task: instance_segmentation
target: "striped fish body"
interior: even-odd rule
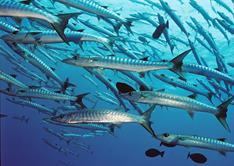
[[[180,145],[188,147],[197,147],[206,149],[215,150],[222,152],[225,152],[230,151],[234,152],[234,144],[232,144],[222,141],[215,139],[203,137],[197,136],[181,136],[182,140],[179,140],[178,143]]]
[[[13,33],[13,32],[17,32],[19,29],[13,26],[2,21],[0,21],[0,29],[6,32]]]
[[[72,7],[80,9],[97,15],[102,17],[114,19],[118,21],[123,23],[127,21],[125,19],[121,17],[117,14],[101,6],[95,2],[90,0],[57,0],[57,1]]]
[[[140,60],[125,58],[121,58],[109,56],[105,57],[94,57],[86,58],[76,57],[68,59],[63,60],[63,62],[69,64],[77,66],[85,67],[102,68],[114,69],[119,70],[130,71],[141,72],[145,72],[155,70],[169,69],[173,68],[173,63],[167,62],[153,62]]]
[[[164,143],[168,144],[184,146],[185,147],[193,147],[206,149],[218,151],[222,153],[229,152],[234,152],[234,144],[229,143],[222,139],[216,139],[205,137],[197,136],[185,135],[181,135],[165,133],[164,134],[158,135],[158,139]]]
[[[34,54],[29,51],[29,50],[24,47],[20,45],[17,46],[24,52],[19,54],[21,55],[21,56],[30,63],[34,66],[36,67],[43,73],[48,77],[50,78],[50,77],[54,79],[58,84],[59,82],[59,85],[63,86],[63,82],[59,76],[44,62]]]
[[[29,44],[35,44],[58,43],[62,43],[63,41],[56,31],[50,30],[48,31],[44,31],[24,32],[19,32],[15,34],[7,34],[0,37],[5,41],[12,42],[14,42],[13,41],[18,43]],[[109,39],[103,37],[97,36],[94,35],[81,32],[66,30],[64,32],[68,41],[71,42],[77,43],[82,42],[89,42],[87,41],[93,42],[97,42],[107,44],[110,42]]]
[[[12,1],[6,0],[2,0],[0,6],[0,16],[5,16],[22,17],[35,18],[39,19],[44,20],[50,23],[53,23],[59,20],[59,18],[47,12],[33,6],[23,4]]]
[[[46,114],[51,115],[55,114],[55,111],[51,109],[37,103],[32,102],[27,100],[17,99],[18,100],[12,99],[8,99],[9,102],[10,100],[10,102],[24,106],[26,106],[37,109],[39,112],[42,112]]]
[[[179,18],[169,6],[167,2],[165,2],[162,0],[160,0],[160,2],[163,8],[172,19],[178,26],[181,30],[183,32],[187,35],[188,35],[188,34],[184,26]]]
[[[27,88],[28,88],[28,86],[16,79],[12,76],[7,74],[0,70],[0,80],[1,80],[5,81],[11,85],[14,85],[20,88],[24,88],[22,89]]]
[[[121,95],[131,101],[142,103],[153,104],[170,107],[182,109],[191,112],[206,112],[211,113],[216,115],[218,112],[217,108],[197,101],[188,97],[180,96],[168,93],[163,92],[145,91],[137,92],[133,91],[135,92],[131,92],[131,94],[123,94]]]
[[[211,78],[213,78],[217,80],[222,80],[227,82],[231,84],[234,84],[234,79],[232,78],[228,75],[224,73],[222,73],[214,69],[208,67],[195,64],[183,64],[181,68],[182,72],[186,72],[200,75],[205,76]]]
[[[86,26],[96,31],[104,34],[111,37],[116,37],[118,36],[114,33],[102,27],[98,26],[94,24],[92,24],[88,21],[86,21],[79,19],[80,22]]]
[[[29,98],[38,98],[43,99],[56,100],[71,101],[75,101],[77,97],[73,96],[71,96],[63,94],[53,92],[48,90],[44,88],[32,88],[28,89],[24,89],[22,90],[20,89],[16,91],[16,95],[19,96]]]
[[[55,121],[62,123],[73,124],[92,123],[109,123],[113,124],[130,123],[141,123],[145,120],[142,117],[124,112],[111,110],[78,110],[78,111],[70,113],[62,114],[55,117],[52,117],[52,120]]]
[[[190,83],[189,82],[174,78],[175,77],[168,77],[163,75],[159,75],[153,74],[154,76],[162,81],[172,85],[176,87],[179,87],[186,90],[193,92],[193,93],[202,95],[206,97],[210,97],[208,95],[209,92],[208,91],[200,90],[197,86],[197,85]]]

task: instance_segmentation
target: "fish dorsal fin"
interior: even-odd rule
[[[102,6],[103,8],[108,9],[108,6]]]
[[[226,138],[217,138],[217,140],[224,142],[226,141]]]
[[[170,61],[175,64],[181,63],[182,66],[183,60],[187,54],[192,50],[190,49],[188,50],[187,50],[177,56]]]
[[[15,74],[9,74],[14,78],[16,78],[17,75]]]
[[[190,53],[191,49],[187,50],[177,56],[170,61],[174,65],[172,69],[169,69],[174,72],[178,75],[184,79],[182,80],[185,80],[183,75],[181,71],[181,68],[183,64],[183,59],[184,59],[186,55]]]
[[[55,71],[55,68],[51,67],[50,67],[52,71]]]
[[[29,34],[34,35],[32,36],[38,35],[43,33],[41,32],[29,32]]]
[[[20,3],[27,5],[29,5],[30,4],[32,0],[20,0]]]
[[[190,111],[188,111],[188,114],[191,118],[192,120],[194,117],[194,112]]]
[[[75,60],[79,59],[80,58],[80,54],[73,54],[72,56],[74,57],[71,57]]]
[[[113,54],[111,54],[106,56],[112,57],[116,56]]]
[[[186,81],[182,76],[177,77],[181,80]]]
[[[169,28],[169,21],[167,19],[165,26],[166,24],[166,28]]]
[[[148,61],[149,56],[147,56],[140,59],[140,60],[144,61]]]
[[[84,29],[77,29],[79,30],[75,30],[78,32],[84,32]]]
[[[165,92],[165,88],[160,88],[162,89],[155,90],[158,92]]]
[[[30,85],[32,86],[27,86],[31,89],[37,89],[42,87],[38,86]]]
[[[226,152],[222,151],[219,151],[220,154],[224,156],[226,156]]]
[[[188,96],[188,97],[192,99],[196,99],[197,95],[197,94],[194,93]]]

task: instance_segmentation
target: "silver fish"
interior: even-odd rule
[[[68,42],[66,37],[64,34],[64,29],[65,29],[69,19],[81,13],[79,13],[61,14],[56,16],[50,13],[33,6],[27,5],[20,3],[12,1],[6,0],[2,0],[0,6],[0,16],[5,16],[20,17],[25,18],[23,17],[34,18],[46,21],[52,25],[59,35],[63,40],[63,41]]]
[[[205,149],[214,150],[219,152],[223,155],[225,155],[226,152],[234,152],[234,144],[232,144],[227,142],[226,143],[224,138],[217,139],[199,136],[191,135],[183,135],[175,134],[166,133],[158,135],[157,134],[157,139],[158,139],[163,143],[161,144],[170,145],[177,145],[187,147],[192,147]]]
[[[17,76],[15,75],[9,75],[0,70],[0,80],[6,81],[10,86],[13,85],[17,86],[17,87],[22,88],[25,89],[23,88],[28,88],[28,86],[23,83],[15,78]]]
[[[218,106],[217,107],[211,106],[193,99],[192,98],[176,95],[164,92],[146,91],[134,91],[134,90],[127,93],[122,93],[121,96],[128,100],[139,103],[151,104],[155,104],[163,106],[167,106],[171,107],[178,108],[188,111],[189,115],[192,117],[195,112],[203,112],[212,114],[216,116],[216,117],[223,126],[224,128],[230,132],[230,129],[226,121],[227,113],[228,109],[227,108],[234,98],[234,97],[229,98]]]
[[[146,112],[144,112],[141,116],[128,113],[121,111],[117,111],[108,109],[98,110],[79,110],[75,112],[69,113],[61,114],[57,116],[50,118],[50,120],[61,123],[70,124],[74,124],[93,123],[104,123],[113,124],[132,123],[138,123],[142,125],[153,137],[157,137],[156,136],[151,126],[151,122],[149,121],[151,114],[154,110],[155,106],[151,106]]]

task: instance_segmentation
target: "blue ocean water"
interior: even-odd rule
[[[75,128],[64,127],[43,122],[44,118],[48,117],[34,109],[10,103],[6,99],[10,97],[0,93],[1,100],[0,107],[1,114],[5,114],[9,116],[1,119],[1,166],[27,166],[31,165],[40,166],[49,166],[66,165],[73,166],[78,165],[91,166],[89,165],[105,166],[109,165],[114,166],[121,165],[125,166],[132,165],[139,166],[146,165],[150,166],[157,165],[198,165],[187,158],[188,152],[199,152],[206,156],[208,160],[204,165],[213,166],[228,165],[232,165],[234,158],[231,152],[224,156],[215,151],[193,148],[177,147],[169,148],[160,146],[160,142],[151,137],[144,128],[137,124],[124,124],[115,129],[114,136],[107,133],[101,136],[90,137],[86,138],[74,138],[72,141],[84,144],[91,148],[87,151],[81,149],[78,145],[68,144],[62,140],[44,131],[43,127],[48,127],[58,132],[65,131],[81,134],[88,133],[88,131]],[[85,104],[90,108],[94,107],[94,103],[89,101],[97,101],[95,108],[103,109],[108,108],[118,109],[122,106],[108,103],[99,99],[95,98],[96,92],[106,92],[112,94],[111,90],[93,75],[88,72],[84,68],[71,66],[63,63],[58,60],[64,58],[74,52],[86,56],[94,55],[96,50],[105,55],[110,55],[111,53],[100,48],[102,44],[87,42],[83,44],[83,50],[75,43],[71,43],[69,46],[63,43],[50,45],[57,47],[69,48],[73,51],[67,51],[55,50],[59,53],[53,56],[58,56],[57,63],[54,63],[39,52],[31,47],[35,54],[50,66],[56,68],[55,72],[64,80],[69,77],[70,82],[77,85],[73,95],[89,92],[91,93],[84,100]],[[228,142],[234,143],[233,136],[233,132],[229,133],[220,125],[214,116],[204,113],[196,113],[192,120],[185,111],[178,109],[157,106],[151,118],[152,126],[156,133],[173,133],[204,136],[214,138],[227,138]],[[233,49],[234,47],[233,36],[226,31],[230,41],[230,44],[214,26],[209,26],[199,13],[185,0],[167,0],[168,4],[176,13],[186,28],[199,56],[203,57],[210,68],[217,68],[215,56],[197,42],[194,37],[199,37],[204,41],[203,37],[189,27],[186,22],[191,22],[190,17],[196,18],[205,30],[209,31],[212,35],[217,46],[226,64],[233,61]],[[165,12],[155,7],[135,3],[129,0],[97,0],[101,5],[108,6],[108,9],[115,11],[125,18],[129,18],[133,14],[146,12],[152,14],[151,18],[157,23],[157,14],[159,13],[163,16],[165,20],[169,20],[169,30],[170,35],[187,42],[186,37],[179,28]],[[160,58],[169,60],[190,47],[175,40],[176,46],[172,56],[169,46],[164,42],[160,44],[151,39],[150,43],[156,48]],[[155,90],[165,88],[166,92],[184,96],[192,95],[189,92],[162,82],[155,78],[146,76],[142,78],[147,84]],[[133,36],[122,32],[125,39],[141,42],[137,39],[137,34],[147,34],[151,36],[155,28],[144,20],[133,22]],[[11,74],[17,74],[17,79],[28,85],[38,85],[38,83],[31,80],[16,72],[13,65],[2,56],[0,56],[0,69],[6,73]],[[217,11],[223,12],[233,20],[233,16],[226,10],[214,1],[209,1],[197,0],[197,3],[204,8],[207,13],[213,18],[219,17],[217,13],[213,11],[212,6]],[[112,83],[121,82],[125,82],[133,86],[138,87],[137,83],[119,72],[106,69],[101,72]],[[64,12],[62,13],[77,12],[76,8],[69,8],[57,2],[53,6],[49,0],[42,0],[37,2],[47,8],[51,13]],[[87,20],[101,27],[108,28],[112,27],[95,16],[87,14],[82,14],[79,18]],[[145,156],[145,151],[150,148],[155,148],[165,152],[164,157],[149,158]],[[43,138],[68,150],[80,156],[75,156],[68,153],[62,153],[50,147],[42,141]],[[188,81],[198,84],[196,79],[200,79],[203,82],[208,85],[207,78],[200,76],[187,73],[184,75]],[[50,108],[57,108],[58,105],[64,105],[64,103],[44,100],[35,99],[34,101],[42,104]],[[227,121],[231,129],[234,130],[234,119],[233,104],[229,108]],[[86,33],[94,34],[99,36],[108,37],[79,23],[77,29],[84,29]],[[137,44],[137,51],[152,57],[154,55],[145,53],[149,48],[142,44]],[[23,65],[39,75],[44,76],[40,71],[26,62],[22,62]],[[193,54],[191,53],[185,58],[184,63],[196,63]],[[12,116],[21,116],[24,115],[29,118],[28,123],[13,119]],[[199,95],[196,100],[212,105],[206,98]],[[172,76],[177,76],[169,71],[153,71],[152,73],[162,73]],[[231,0],[224,0],[223,2],[233,9],[234,5]],[[22,30],[27,30],[27,18],[21,23]],[[98,85],[97,87],[82,75],[90,76]],[[213,105],[218,106],[221,102],[216,97],[213,101]],[[12,20],[1,17],[1,21],[12,24]],[[139,104],[139,107],[144,111],[148,108],[146,104]],[[233,69],[228,65],[228,74],[233,77]],[[130,49],[132,44],[121,42],[123,46]],[[0,82],[1,89],[8,87],[4,82]],[[8,51],[6,45],[1,40],[1,47]],[[138,114],[128,103],[131,113]],[[128,57],[122,53],[116,53],[116,56]],[[223,93],[222,96],[223,100],[227,99],[227,95]],[[126,29],[122,26],[121,31],[126,33]],[[159,0],[151,0],[159,4]],[[36,47],[44,48],[43,44]],[[203,88],[200,84],[198,88]],[[164,40],[162,35],[160,39]],[[5,34],[2,30],[1,34]],[[20,59],[20,55],[16,58]],[[233,93],[232,89],[229,93]]]

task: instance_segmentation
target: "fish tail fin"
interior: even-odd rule
[[[76,87],[76,85],[71,83],[70,84],[69,78],[66,78],[66,79],[63,83],[61,87],[61,90],[60,90],[64,95],[68,87]]]
[[[165,151],[162,151],[160,154],[161,157],[163,157],[165,153]]]
[[[220,111],[215,115],[216,117],[225,129],[229,131],[230,133],[230,129],[228,125],[226,120],[227,114],[228,109],[227,108],[232,101],[233,101],[234,97],[231,97],[225,101],[216,108]]]
[[[114,54],[113,50],[113,46],[115,41],[115,37],[110,37],[110,39],[109,37],[107,42],[103,42],[103,45],[113,54]]]
[[[120,29],[123,24],[126,29],[127,29],[128,33],[129,31],[132,35],[133,33],[131,29],[132,23],[132,19],[128,18],[125,22],[121,22],[117,23],[114,27],[115,32],[118,34],[119,34],[119,29]]]
[[[72,139],[68,139],[67,141],[66,139],[66,143],[69,145],[71,143]]]
[[[212,92],[208,92],[210,93],[207,93],[207,97],[210,102],[212,102],[212,98],[214,94]]]
[[[154,110],[156,106],[157,105],[154,105],[152,106],[146,111],[142,114],[142,116],[144,120],[141,124],[155,139],[156,137],[156,135],[154,131],[151,126],[151,120],[150,122],[151,115]]]
[[[68,23],[69,19],[73,17],[82,14],[80,13],[70,13],[66,14],[62,14],[56,15],[60,18],[59,19],[58,21],[51,24],[58,34],[63,40],[64,42],[68,44],[68,42],[69,42],[64,33],[64,31],[66,27],[66,26]]]
[[[122,24],[120,23],[118,23],[113,27],[115,32],[116,32],[117,35],[119,35],[119,29],[121,28]]]
[[[166,24],[166,28],[169,28],[169,21],[167,19]]]
[[[183,64],[183,59],[184,59],[186,55],[190,53],[191,49],[190,49],[188,50],[187,50],[177,56],[170,61],[171,62],[173,63],[173,68],[171,69],[170,70],[174,72],[181,77],[184,78],[184,77],[181,71],[181,68]]]
[[[29,122],[29,118],[26,118],[25,121],[27,124]]]
[[[86,107],[83,102],[83,98],[90,93],[88,92],[89,93],[85,93],[78,95],[75,102],[81,106],[81,108],[86,108]]]
[[[132,35],[133,33],[131,29],[132,23],[133,22],[129,19],[127,19],[126,23],[125,21],[123,25],[124,25],[128,32],[130,32]]]
[[[190,151],[187,155],[187,160],[190,156]]]
[[[109,132],[108,130],[109,134],[110,134],[114,136],[115,127],[117,127],[113,124],[112,123],[109,127]]]

